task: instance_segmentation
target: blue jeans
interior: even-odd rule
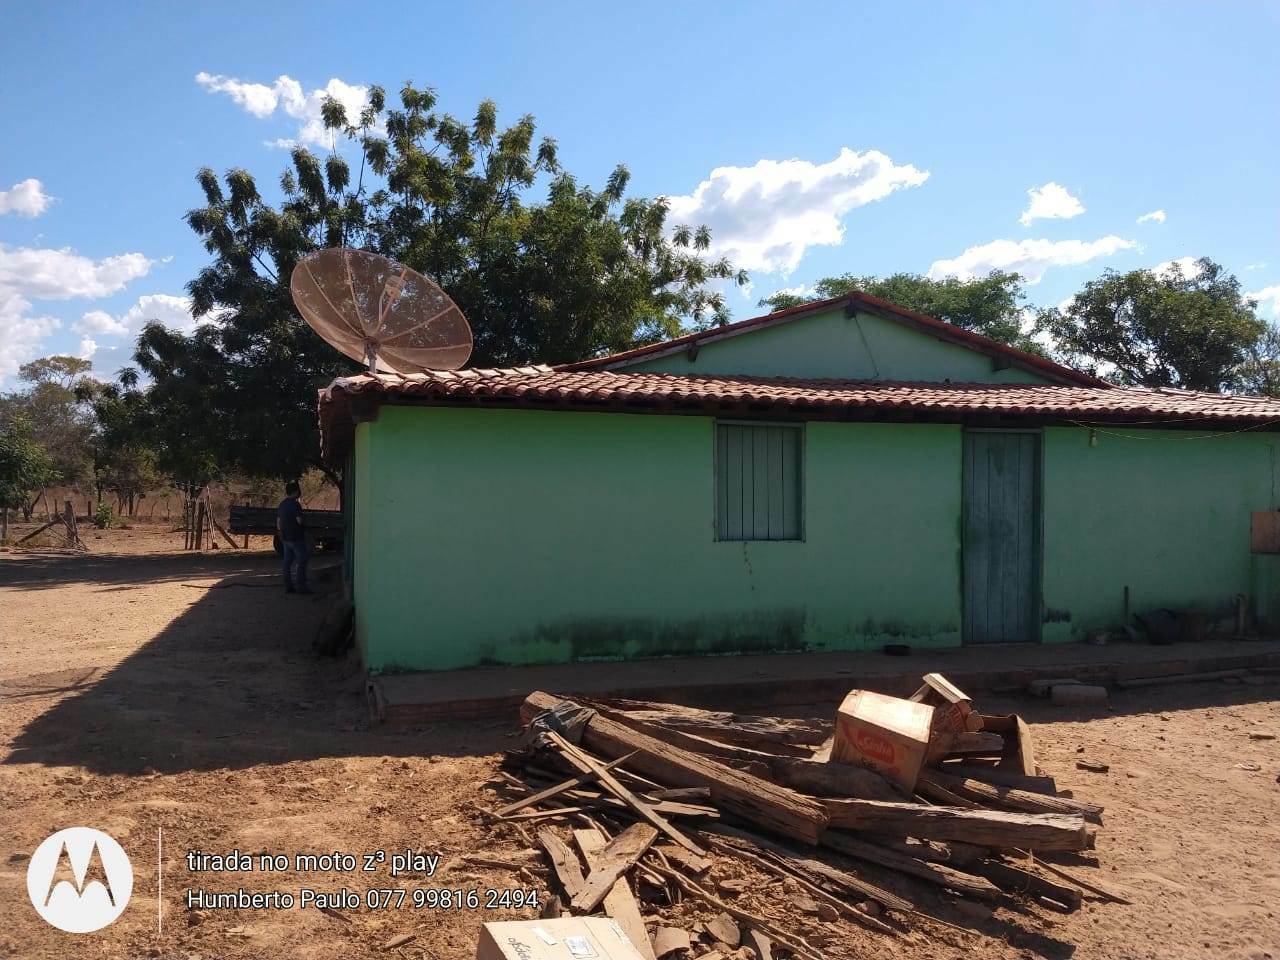
[[[297,576],[296,588],[305,590],[307,586],[307,566],[309,555],[307,544],[305,540],[283,540],[282,545],[282,562],[284,581],[286,589],[293,589],[295,585],[293,574],[293,570],[296,564]]]

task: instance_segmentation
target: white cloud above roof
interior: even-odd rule
[[[1141,215],[1137,218],[1136,223],[1141,224],[1150,222],[1159,223],[1164,223],[1166,220],[1166,212],[1162,209],[1157,209]]]
[[[1032,239],[1018,241],[999,239],[969,248],[954,258],[936,260],[927,273],[933,280],[953,276],[962,279],[973,279],[985,276],[995,270],[1020,273],[1029,284],[1038,283],[1050,268],[1079,265],[1137,247],[1134,241],[1110,235],[1092,241]]]
[[[1085,209],[1079,199],[1071,194],[1066,188],[1051,181],[1042,186],[1030,188],[1027,192],[1030,201],[1028,207],[1019,218],[1019,222],[1026,226],[1039,219],[1069,219],[1084,213]]]
[[[331,78],[325,86],[306,91],[298,81],[286,75],[281,75],[270,86],[203,71],[195,76],[196,83],[211,93],[226,94],[238,106],[253,116],[264,119],[280,113],[298,122],[296,137],[268,141],[269,145],[288,148],[298,144],[325,147],[331,144],[331,132],[325,129],[320,109],[327,98],[332,97],[345,107],[349,121],[355,122],[368,101],[368,86],[350,84],[338,78]]]
[[[44,192],[41,180],[30,178],[14,184],[9,190],[0,190],[0,215],[12,213],[27,218],[33,218],[42,214],[52,202],[52,198]]]
[[[669,224],[708,225],[712,234],[712,254],[728,256],[736,267],[756,272],[787,274],[795,269],[811,246],[840,246],[846,234],[842,218],[852,210],[887,197],[896,190],[922,185],[930,174],[909,164],[896,164],[880,150],[859,152],[846,147],[833,159],[822,164],[800,159],[778,160],[762,159],[750,167],[728,166],[715,168],[689,195],[668,196]]]

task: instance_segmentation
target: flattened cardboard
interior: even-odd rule
[[[643,960],[642,956],[615,921],[607,917],[563,917],[555,919],[491,922],[483,925],[475,954],[476,960]]]

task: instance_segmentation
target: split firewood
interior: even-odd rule
[[[575,777],[560,783],[508,805],[496,811],[496,816],[504,817],[525,807],[536,804],[562,793],[595,780],[597,775],[595,771],[590,770],[579,774]],[[626,756],[615,759],[602,767],[606,771],[611,770],[631,758]]]
[[[682,848],[667,844],[657,848],[657,852],[676,863],[683,869],[695,875],[700,875],[708,871],[711,863],[705,858],[691,856]]]
[[[747,928],[743,933],[743,945],[753,951],[757,960],[773,960],[771,941],[765,934],[754,928]]]
[[[775,832],[809,843],[817,843],[827,825],[828,817],[825,807],[813,799],[765,780],[742,773],[707,757],[669,745],[603,716],[596,714],[584,726],[581,739],[585,747],[611,758],[639,751],[628,765],[673,787],[701,786],[709,788],[714,804],[721,809]],[[566,703],[557,697],[535,691],[527,697],[521,708],[522,718],[528,723],[538,714]]]
[[[726,911],[704,924],[708,933],[719,942],[724,944],[732,949],[736,949],[741,944],[741,930],[733,918]]]
[[[917,779],[915,790],[917,795],[934,804],[962,808],[973,809],[982,808],[981,804],[971,798],[966,797],[954,792],[939,782],[932,780],[926,776],[927,771],[922,770]]]
[[[726,852],[748,859],[762,869],[777,876],[792,880],[820,901],[819,906],[825,904],[835,910],[837,915],[844,915],[865,926],[887,935],[896,935],[896,930],[879,920],[860,912],[848,903],[837,898],[796,871],[784,867],[780,864],[726,842],[712,839],[711,843]]]
[[[1018,760],[1021,773],[1025,776],[1035,776],[1037,769],[1035,759],[1035,752],[1031,733],[1028,724],[1019,716],[1015,715],[1016,729],[1016,740],[1018,747]]]
[[[682,929],[673,927],[660,927],[654,936],[652,951],[656,957],[661,958],[677,951],[688,952],[691,948],[691,942],[688,932]]]
[[[1107,773],[1109,770],[1109,765],[1104,763],[1095,762],[1086,760],[1080,760],[1075,763],[1077,768],[1086,771],[1100,773]]]
[[[666,788],[654,791],[651,795],[655,801],[672,801],[696,803],[700,801],[709,801],[711,798],[709,789],[704,787],[691,787],[687,788]]]
[[[658,835],[658,831],[648,824],[635,823],[619,834],[600,851],[596,858],[596,865],[587,877],[583,886],[573,897],[570,905],[575,911],[586,914],[592,911],[603,901],[616,882],[644,855]]]
[[[670,879],[687,893],[714,908],[721,910],[740,923],[760,930],[779,945],[785,948],[801,960],[824,960],[822,954],[798,937],[794,937],[780,930],[770,921],[722,901],[690,878],[668,868],[654,865],[654,868]]]
[[[914,804],[859,800],[829,800],[824,800],[831,827],[882,832],[893,835],[942,840],[957,839],[1001,849],[1026,848],[1049,850],[1081,850],[1093,847],[1094,833],[1081,816],[1073,814],[1030,814],[988,810],[925,806]]]
[[[586,769],[594,770],[601,784],[657,829],[696,856],[702,856],[704,852],[699,846],[674,827],[619,782],[594,758],[553,731],[547,735],[571,761],[581,765]]]
[[[1095,824],[1102,824],[1103,807],[1070,799],[1043,795],[1015,789],[990,785],[977,780],[960,777],[934,770],[921,771],[917,789],[921,782],[930,786],[940,788],[971,801],[977,801],[984,804],[1029,813],[1049,813],[1076,814]]]
[[[564,892],[571,899],[581,892],[585,884],[585,879],[577,856],[550,828],[538,831],[538,839],[550,862]]]
[[[603,901],[605,913],[618,924],[631,942],[646,960],[656,960],[657,955],[655,947],[650,942],[643,918],[632,890],[624,875],[616,881]],[[607,842],[603,835],[595,829],[579,829],[574,831],[574,838],[589,868],[593,871],[600,865],[600,861]]]

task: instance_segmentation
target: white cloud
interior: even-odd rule
[[[41,182],[37,179],[30,178],[14,184],[9,190],[0,190],[0,215],[12,213],[29,218],[37,217],[45,211],[52,201],[51,197],[44,193]]]
[[[833,160],[820,164],[798,159],[779,161],[763,159],[750,167],[718,167],[690,195],[668,196],[669,224],[708,225],[712,234],[712,254],[728,256],[738,268],[765,273],[794,271],[810,246],[839,246],[845,237],[841,218],[853,209],[884,198],[895,190],[922,185],[930,175],[908,164],[897,165],[883,153],[873,150],[860,153],[845,147]]]
[[[1245,294],[1245,298],[1257,301],[1259,312],[1269,313],[1280,319],[1280,283]]]
[[[1000,239],[969,248],[955,258],[937,260],[930,266],[929,277],[941,280],[949,275],[968,280],[981,277],[995,270],[1018,272],[1030,284],[1038,283],[1050,267],[1079,265],[1100,257],[1105,257],[1138,246],[1135,242],[1112,234],[1093,241],[1030,239],[1019,241]]]
[[[1137,225],[1149,222],[1162,223],[1166,222],[1166,212],[1162,209],[1158,209],[1139,216],[1136,221]]]
[[[146,275],[154,262],[139,253],[128,253],[95,261],[75,253],[69,248],[56,249],[19,247],[9,248],[0,243],[0,296],[8,292],[35,299],[54,300],[103,297],[118,292],[130,281]]]
[[[85,360],[91,360],[98,350],[99,346],[91,337],[82,337],[77,353],[78,357]]]
[[[300,142],[307,145],[326,147],[331,143],[331,132],[325,129],[320,109],[327,98],[332,97],[344,105],[349,121],[355,122],[368,101],[368,86],[350,84],[332,77],[324,87],[305,91],[299,82],[286,75],[280,75],[271,86],[201,71],[195,76],[196,82],[210,92],[226,94],[240,107],[257,118],[265,119],[279,112],[299,122],[296,138],[281,138],[268,142],[274,146],[290,148]]]
[[[198,325],[191,312],[191,301],[187,297],[164,294],[141,295],[135,304],[118,317],[101,310],[87,311],[74,327],[79,333],[117,336],[124,335],[136,336],[145,324],[152,321],[157,321],[170,328],[189,333]]]
[[[811,295],[814,289],[802,283],[795,286],[780,288],[770,293],[766,299],[781,295],[786,296],[791,296],[802,297]]]
[[[48,315],[33,313],[32,300],[50,300],[91,299],[110,295],[123,289],[127,283],[148,273],[154,262],[140,253],[131,253],[95,260],[79,255],[68,248],[58,249],[10,247],[0,244],[0,383],[12,375],[20,364],[39,356],[44,340],[60,326],[60,321]],[[105,324],[112,319],[102,311],[92,311],[93,323],[76,327],[81,333],[107,332]]]
[[[20,296],[0,290],[0,385],[16,373],[19,366],[39,355],[39,349],[45,339],[61,325],[56,318],[44,315],[34,316],[30,314],[31,303]]]
[[[1174,266],[1179,267],[1184,278],[1193,279],[1202,273],[1197,257],[1186,256],[1161,262],[1151,268],[1150,272],[1159,277],[1171,271]]]
[[[1026,226],[1038,219],[1069,219],[1084,213],[1085,209],[1078,198],[1070,194],[1068,190],[1055,182],[1051,181],[1040,187],[1033,187],[1027,191],[1029,199],[1028,209],[1021,214],[1018,221]]]

